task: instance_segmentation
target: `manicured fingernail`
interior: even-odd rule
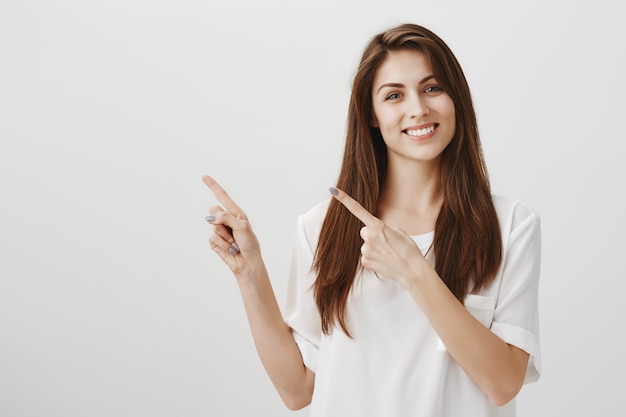
[[[232,247],[231,247],[227,249],[229,250],[228,251],[233,255],[237,255],[238,252]]]
[[[209,215],[211,216],[206,216],[205,219],[207,222],[211,222],[216,220],[215,216]]]
[[[338,194],[338,190],[336,188],[332,187],[329,188],[330,193],[334,196],[337,196]]]
[[[234,241],[231,245],[237,252],[238,253],[240,252],[240,248],[238,246]]]

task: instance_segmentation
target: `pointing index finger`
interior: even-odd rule
[[[338,200],[342,204],[356,217],[367,226],[371,226],[380,220],[368,211],[358,202],[342,190],[334,188],[331,188],[330,191],[334,198]]]
[[[226,211],[233,213],[241,213],[241,209],[237,205],[230,197],[226,191],[209,175],[204,175],[202,178],[203,181],[211,190],[220,203],[225,207]]]

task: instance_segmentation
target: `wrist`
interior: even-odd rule
[[[264,276],[267,276],[267,271],[262,258],[258,257],[260,258],[254,260],[250,260],[245,267],[234,273],[235,278],[239,285],[244,285],[248,283],[255,283]]]
[[[430,272],[434,272],[433,268],[424,258],[413,261],[408,269],[408,273],[404,276],[402,282],[404,286],[408,289],[416,288],[421,286],[426,278]]]

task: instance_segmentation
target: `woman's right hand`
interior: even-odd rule
[[[262,259],[259,245],[245,214],[234,202],[220,185],[211,176],[203,176],[203,180],[213,193],[223,207],[211,207],[208,222],[214,225],[214,232],[210,239],[211,248],[217,253],[232,271],[237,279],[252,333],[259,356],[272,381],[284,402],[292,409],[299,409],[309,404],[312,397],[315,378],[315,374],[304,365],[302,357],[291,332],[283,318]]]
[[[245,275],[257,266],[262,265],[262,261],[259,244],[244,212],[230,197],[227,193],[211,176],[205,175],[201,179],[211,190],[223,207],[217,206],[211,207],[209,211],[210,215],[206,217],[207,222],[214,226],[214,231],[209,240],[211,248],[215,251],[231,270],[237,278]]]

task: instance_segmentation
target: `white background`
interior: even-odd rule
[[[235,281],[206,243],[211,229],[203,219],[215,200],[200,179],[205,172],[216,177],[247,212],[258,235],[279,303],[283,304],[296,217],[327,196],[339,170],[350,82],[364,45],[373,34],[403,22],[421,23],[437,32],[455,52],[471,85],[494,192],[525,201],[541,214],[543,229],[543,261],[540,294],[544,373],[540,382],[524,387],[518,399],[519,416],[609,416],[622,409],[625,343],[623,338],[624,258],[624,119],[626,31],[618,1],[598,0],[592,2],[546,1],[270,1],[130,0],[88,1],[0,0],[0,417],[82,416],[291,416],[277,396],[256,355]]]

